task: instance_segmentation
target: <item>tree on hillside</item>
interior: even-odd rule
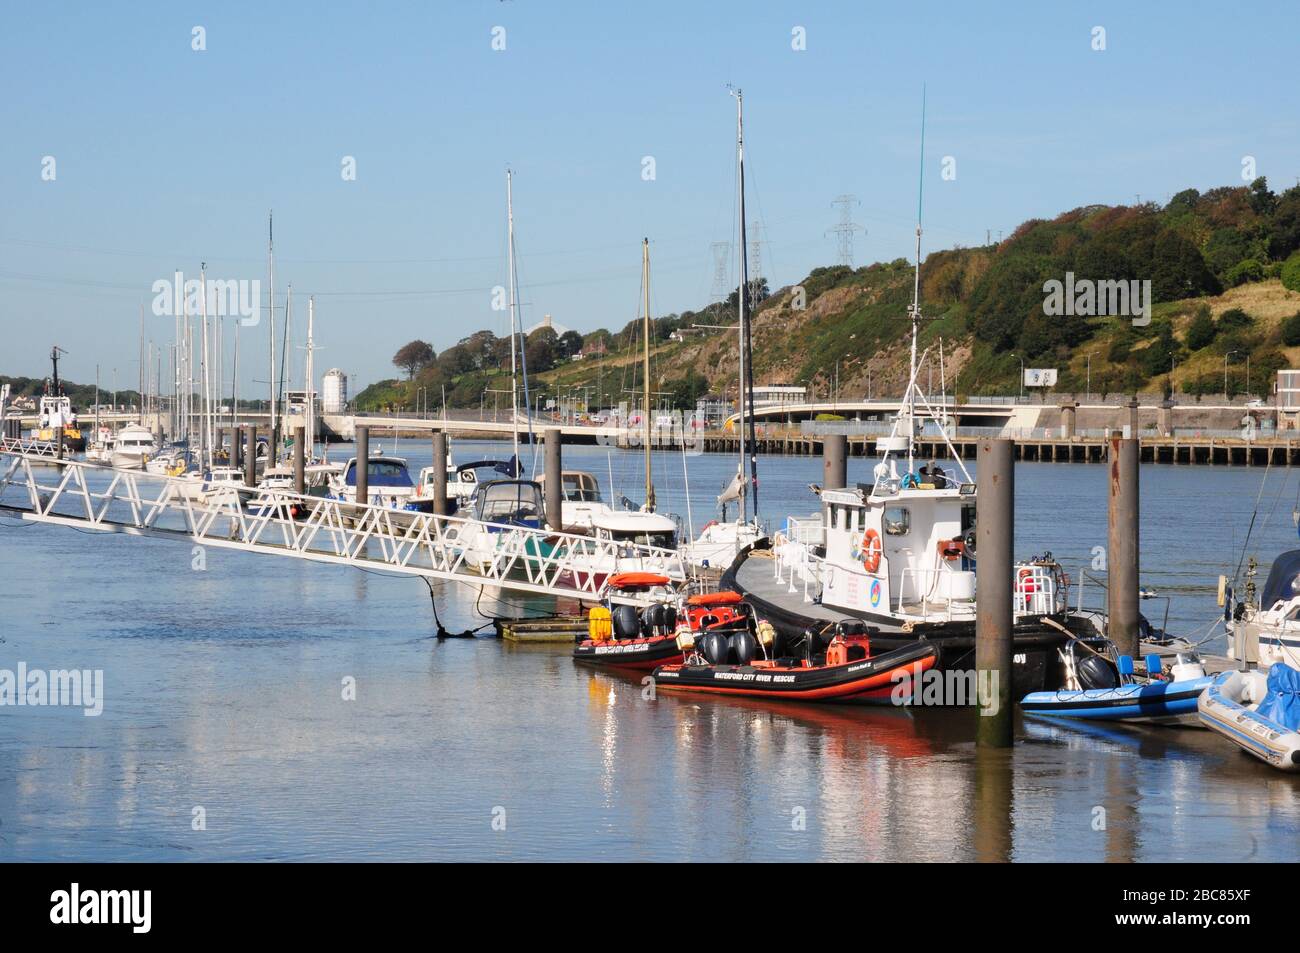
[[[485,369],[496,366],[497,353],[496,349],[497,339],[494,333],[488,330],[481,330],[463,339],[459,343],[469,357],[475,369]]]
[[[553,327],[546,326],[535,329],[527,338],[526,347],[527,370],[531,374],[541,373],[550,369],[555,366],[559,338]]]
[[[1282,266],[1281,273],[1281,280],[1284,287],[1292,291],[1300,292],[1300,251],[1291,255]]]
[[[1287,346],[1296,346],[1300,345],[1300,311],[1283,321],[1281,327],[1281,338],[1283,343]]]
[[[464,345],[458,344],[444,351],[438,358],[437,365],[443,377],[449,380],[477,368],[473,357]]]
[[[1277,260],[1285,259],[1300,249],[1300,185],[1286,191],[1280,199],[1272,220],[1272,228],[1269,240],[1269,254]]]
[[[1217,331],[1209,306],[1202,303],[1197,309],[1187,330],[1186,337],[1187,348],[1192,351],[1198,351],[1214,342]]]
[[[1249,186],[1249,203],[1252,210],[1258,215],[1265,217],[1273,214],[1277,204],[1277,197],[1268,187],[1266,177],[1261,177],[1255,179]]]
[[[1154,244],[1151,266],[1152,294],[1157,301],[1167,301],[1218,293],[1222,290],[1218,281],[1206,266],[1205,262],[1195,245],[1179,232],[1172,229],[1166,229],[1158,235]]]
[[[709,389],[708,379],[691,368],[686,376],[667,382],[670,404],[673,409],[684,411],[693,411],[699,399],[707,393]]]
[[[1156,340],[1142,352],[1141,358],[1142,370],[1149,378],[1170,372],[1172,364],[1181,357],[1181,350],[1173,334],[1171,325],[1166,322],[1160,325]]]
[[[1009,350],[1015,347],[1027,316],[1036,311],[1041,314],[1044,299],[1043,284],[1051,268],[1051,261],[1043,256],[1007,254],[998,257],[972,293],[970,304],[970,327],[978,338],[1001,350]]]
[[[392,360],[393,365],[406,371],[408,379],[413,379],[416,373],[424,367],[433,362],[436,356],[434,349],[429,343],[418,340],[413,340],[402,347],[397,351]]]
[[[1252,326],[1255,320],[1241,308],[1233,308],[1223,312],[1218,319],[1217,328],[1219,332],[1229,332],[1243,330]]]
[[[583,347],[583,336],[575,331],[569,330],[559,336],[557,343],[560,358],[567,359],[581,352]]]
[[[1176,215],[1195,211],[1200,195],[1199,191],[1193,188],[1189,188],[1175,194],[1166,207],[1166,212]]]

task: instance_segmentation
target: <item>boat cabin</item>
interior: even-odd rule
[[[660,514],[631,511],[609,511],[595,515],[593,523],[594,536],[601,540],[608,540],[633,546],[675,550],[677,546],[677,525],[673,519]]]
[[[473,506],[473,518],[480,523],[495,524],[488,527],[491,532],[509,526],[540,528],[543,522],[544,499],[541,487],[537,482],[525,480],[496,480],[480,484],[475,496]]]
[[[936,609],[973,613],[975,592],[975,567],[965,544],[975,521],[975,484],[938,489],[925,485],[903,488],[897,479],[852,489],[824,490],[821,494],[825,552],[822,603],[861,614],[888,616],[925,615]]]
[[[565,531],[584,534],[593,533],[596,518],[609,511],[609,507],[603,502],[597,478],[586,471],[562,471],[562,523]],[[538,480],[545,496],[545,475]]]

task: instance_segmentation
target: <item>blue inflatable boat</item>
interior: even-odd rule
[[[1030,715],[1202,727],[1197,708],[1199,696],[1214,682],[1197,663],[1184,663],[1175,667],[1175,679],[1161,679],[1161,664],[1158,655],[1146,658],[1147,678],[1143,680],[1136,675],[1131,657],[1119,656],[1117,666],[1119,684],[1103,687],[1033,692],[1021,701],[1022,711]]]
[[[1257,758],[1280,770],[1291,772],[1300,771],[1300,672],[1278,661],[1266,670],[1233,671],[1223,673],[1199,701],[1200,719],[1209,727]]]

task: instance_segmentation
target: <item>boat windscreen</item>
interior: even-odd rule
[[[376,487],[412,487],[412,482],[406,464],[398,461],[370,459],[368,463],[368,484],[371,488]],[[356,465],[353,463],[349,465],[346,477],[346,485],[351,486],[356,486]]]
[[[542,504],[538,486],[529,482],[502,482],[481,485],[476,510],[476,518],[484,522],[500,523],[540,519],[542,512]]]
[[[1264,586],[1262,599],[1260,605],[1265,610],[1271,609],[1276,603],[1288,601],[1300,593],[1300,550],[1291,550],[1279,555],[1272,566]]]

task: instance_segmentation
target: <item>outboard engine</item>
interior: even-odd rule
[[[730,654],[731,645],[727,636],[717,632],[708,632],[698,641],[699,651],[710,664],[717,665],[726,664]]]
[[[1114,666],[1108,661],[1098,656],[1090,655],[1077,661],[1076,666],[1077,677],[1082,689],[1108,689],[1118,687],[1119,683],[1119,678]]]
[[[660,608],[661,612],[660,621],[664,632],[671,632],[676,628],[677,620],[677,614],[676,607],[671,604],[661,604]]]
[[[615,639],[636,639],[640,634],[641,623],[635,606],[624,604],[613,606],[611,614]]]
[[[751,664],[758,654],[758,643],[754,636],[747,631],[740,631],[732,634],[729,638],[731,654],[736,664],[741,665]]]
[[[643,635],[648,637],[653,635],[660,631],[662,626],[662,614],[663,606],[660,604],[652,604],[644,609],[641,614]]]

